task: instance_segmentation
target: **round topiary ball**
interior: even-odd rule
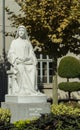
[[[75,78],[80,76],[80,61],[76,58],[71,56],[67,56],[63,58],[62,58],[59,64],[58,71],[59,76],[66,78]]]

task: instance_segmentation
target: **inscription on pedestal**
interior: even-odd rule
[[[40,116],[40,113],[42,113],[42,108],[38,108],[36,107],[34,108],[29,108],[29,116],[35,116],[33,117],[37,116]]]

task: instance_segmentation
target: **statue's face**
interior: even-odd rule
[[[19,37],[23,38],[25,34],[25,32],[24,28],[20,28],[19,31]]]

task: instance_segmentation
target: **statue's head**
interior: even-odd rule
[[[21,37],[24,39],[28,39],[29,40],[28,34],[25,27],[26,26],[20,25],[17,30],[16,37],[16,38]]]

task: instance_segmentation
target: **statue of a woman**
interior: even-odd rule
[[[8,54],[8,59],[12,66],[12,70],[15,77],[16,82],[18,87],[14,89],[14,94],[23,95],[31,95],[39,93],[37,91],[37,86],[36,82],[37,74],[36,76],[37,72],[36,66],[37,64],[37,60],[32,46],[28,36],[27,33],[26,29],[23,25],[18,27],[15,40],[12,41]]]

